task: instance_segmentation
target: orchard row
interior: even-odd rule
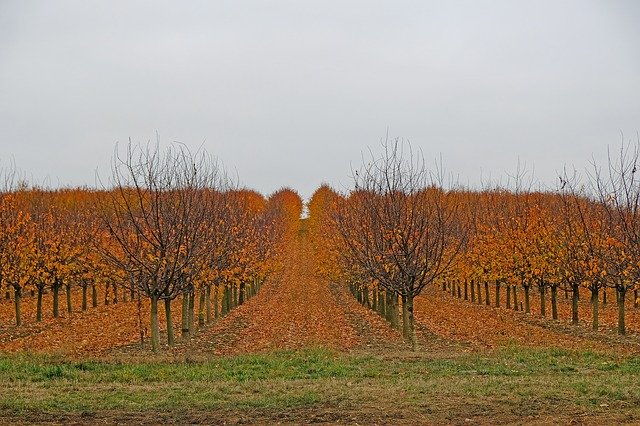
[[[67,312],[72,313],[71,294],[74,287],[82,287],[82,311],[97,304],[97,287],[105,293],[105,300],[116,299],[120,288],[123,299],[137,297],[149,298],[151,306],[150,324],[152,347],[157,350],[159,343],[158,304],[164,300],[169,345],[174,343],[170,301],[181,295],[184,302],[183,315],[191,310],[190,320],[182,325],[193,323],[194,298],[199,295],[201,316],[213,293],[217,306],[219,298],[223,313],[252,295],[269,274],[282,266],[284,247],[295,231],[302,208],[301,198],[293,190],[281,189],[266,199],[255,191],[240,189],[231,184],[217,164],[205,155],[192,155],[189,151],[130,148],[125,156],[116,158],[110,187],[102,190],[77,189],[45,190],[23,186],[5,190],[0,198],[0,284],[5,292],[13,292],[16,325],[21,325],[21,301],[25,291],[37,296],[37,321],[42,320],[43,294],[51,292],[53,317],[60,316],[60,293],[66,292]]]
[[[382,157],[374,157],[355,172],[355,186],[348,194],[339,194],[326,185],[316,191],[309,203],[311,235],[321,259],[319,272],[331,280],[349,284],[353,293],[362,303],[379,311],[394,325],[401,309],[403,335],[416,346],[413,315],[414,298],[428,285],[442,286],[455,296],[481,300],[483,288],[486,296],[490,285],[495,287],[496,305],[500,306],[501,288],[505,289],[506,305],[518,309],[518,288],[523,296],[523,309],[529,314],[532,287],[539,293],[541,314],[545,316],[549,300],[552,318],[557,319],[558,289],[572,297],[572,322],[578,325],[580,293],[586,292],[591,306],[592,327],[598,330],[600,297],[609,289],[615,293],[618,307],[618,333],[625,334],[625,301],[630,300],[636,308],[640,278],[640,181],[637,168],[639,157],[638,146],[624,146],[616,160],[612,160],[602,168],[595,165],[581,182],[576,174],[559,176],[558,188],[536,191],[526,184],[525,174],[518,174],[510,188],[495,186],[477,192],[453,185],[445,188],[442,172],[428,169],[422,157],[397,141],[385,144]]]
[[[625,302],[631,298],[636,307],[640,278],[640,182],[636,174],[640,153],[635,146],[623,146],[618,158],[601,167],[595,165],[582,181],[575,174],[559,176],[557,189],[534,190],[519,173],[510,187],[491,186],[479,191],[445,183],[442,169],[429,170],[422,155],[397,140],[383,144],[383,154],[364,163],[354,174],[354,187],[343,195],[324,185],[317,190],[309,202],[308,230],[317,259],[318,273],[329,280],[347,285],[361,302],[376,309],[395,326],[401,316],[403,336],[417,346],[413,314],[414,300],[426,286],[437,285],[457,296],[479,300],[494,286],[495,304],[500,307],[500,294],[505,293],[507,307],[519,308],[518,295],[523,295],[523,310],[530,312],[532,287],[540,296],[540,312],[544,317],[548,298],[553,319],[557,318],[557,291],[572,295],[572,323],[579,323],[580,294],[587,292],[591,307],[592,328],[598,329],[600,297],[608,290],[615,292],[618,305],[618,333],[625,334]],[[59,293],[66,290],[68,312],[72,311],[70,294],[72,287],[83,287],[83,310],[87,307],[87,290],[124,288],[134,296],[149,298],[151,337],[153,349],[159,348],[158,303],[164,300],[169,345],[174,343],[170,301],[182,295],[183,313],[194,310],[194,298],[200,296],[200,315],[213,294],[229,307],[242,303],[268,275],[282,266],[286,246],[296,235],[303,205],[295,191],[283,189],[266,199],[254,191],[235,188],[219,165],[204,154],[193,155],[184,148],[158,149],[129,147],[125,155],[115,157],[110,183],[102,190],[85,189],[46,191],[22,187],[4,191],[0,200],[0,285],[14,292],[16,323],[20,325],[20,302],[24,289],[38,294],[38,319],[42,319],[42,293],[53,293],[53,315],[59,315]]]

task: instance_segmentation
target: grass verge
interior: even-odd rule
[[[640,422],[640,360],[636,358],[617,358],[611,355],[551,349],[534,350],[514,347],[494,352],[468,354],[436,359],[425,356],[379,356],[336,353],[322,349],[215,358],[203,363],[114,363],[94,361],[75,362],[53,357],[35,356],[0,356],[0,420],[32,422],[45,419],[72,420],[100,417],[127,419],[139,423],[173,420],[179,422],[265,422],[356,421],[360,423],[423,423],[485,421],[495,423],[520,421],[537,422],[578,420],[584,423],[621,422]]]

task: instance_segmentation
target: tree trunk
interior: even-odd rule
[[[15,312],[15,316],[16,326],[20,326],[21,324],[21,306],[22,292],[22,288],[19,286],[14,286],[14,296]]]
[[[477,303],[481,305],[483,302],[482,303],[481,285],[479,279],[476,284],[477,288],[476,287],[477,293]]]
[[[605,287],[603,290],[603,299],[602,303],[604,307],[605,306],[607,305],[607,290]]]
[[[238,304],[241,305],[245,302],[246,298],[246,286],[244,282],[242,282],[240,283],[238,299]]]
[[[552,317],[553,321],[558,319],[557,298],[557,286],[558,285],[554,284],[550,286],[551,288],[551,297],[552,313]]]
[[[206,323],[210,323],[212,318],[211,313],[211,286],[207,284],[206,289]]]
[[[381,316],[384,317],[386,316],[385,295],[385,294],[384,290],[378,289],[378,301],[379,309],[378,311]]]
[[[514,310],[517,311],[519,310],[517,296],[517,286],[513,286],[513,300]]]
[[[95,284],[92,284],[92,307],[95,308],[98,306],[98,298],[97,289]]]
[[[638,298],[638,289],[634,289],[634,295],[633,304],[634,308],[638,308],[639,301]]]
[[[397,329],[399,328],[398,307],[398,295],[390,291],[387,291],[387,319],[390,323],[393,328]]]
[[[201,327],[205,325],[205,309],[206,291],[204,287],[201,287],[200,290],[199,306],[198,321],[198,325]],[[244,289],[242,287],[241,290],[241,294],[240,296],[242,300],[244,297],[242,293],[244,293]]]
[[[528,284],[524,286],[525,298],[525,312],[526,314],[530,314],[530,284]]]
[[[114,282],[112,286],[113,292],[113,303],[116,304],[118,303],[118,287]]]
[[[577,284],[573,284],[572,287],[572,324],[574,325],[578,325],[579,321],[578,303],[579,301],[579,285]]]
[[[195,288],[192,287],[189,293],[189,330],[191,333],[194,329],[194,325],[195,305]]]
[[[507,294],[506,301],[506,307],[507,309],[511,309],[511,285],[507,285],[506,288],[507,292],[505,293]]]
[[[128,301],[126,288],[123,285],[122,292],[123,303],[127,303]]]
[[[36,318],[37,322],[41,322],[42,320],[42,303],[44,288],[40,286],[37,287],[38,292],[37,297],[37,307]]]
[[[596,287],[592,287],[591,290],[592,317],[592,330],[598,330],[599,326],[599,289]]]
[[[369,296],[369,289],[367,285],[363,286],[363,299],[364,299],[363,303],[365,307],[370,308],[371,306]]]
[[[391,292],[387,290],[385,290],[385,299],[386,303],[385,318],[389,323],[391,323],[392,313],[392,309],[393,309],[391,297]]]
[[[66,293],[66,297],[67,311],[70,316],[72,313],[72,309],[71,290],[71,285],[69,284],[65,284]]]
[[[164,299],[165,315],[166,319],[167,331],[167,342],[169,346],[173,346],[175,342],[173,326],[172,312],[171,307],[171,300],[167,298],[168,299]]]
[[[53,314],[54,318],[58,318],[59,316],[59,294],[60,284],[54,282],[53,287]]]
[[[232,296],[233,294],[232,307],[234,308],[238,306],[238,287],[237,285],[233,285],[233,291]]]
[[[540,299],[540,313],[542,317],[546,317],[546,299],[545,294],[546,286],[544,285],[539,285]]]
[[[105,288],[104,305],[106,306],[110,305],[109,294],[109,289],[110,285],[109,282],[106,282],[105,284]]]
[[[490,306],[490,301],[489,286],[488,281],[484,281],[485,295],[485,302],[487,306]]]
[[[461,297],[461,288],[459,283],[457,281],[456,285],[457,289],[457,298],[460,299]]]
[[[214,317],[215,319],[219,318],[220,314],[219,307],[219,300],[218,293],[219,295],[218,285],[216,284],[213,289],[214,293],[214,298],[213,302],[214,308]]]
[[[82,310],[84,313],[87,309],[87,289],[88,291],[87,285],[83,285],[82,288]]]
[[[226,284],[222,286],[221,303],[221,316],[225,316],[229,310],[228,303],[229,298],[228,297],[228,288]]]
[[[501,285],[500,280],[496,280],[495,283],[495,305],[498,309],[500,306],[500,289]]]
[[[410,341],[410,328],[408,315],[409,313],[407,307],[407,295],[401,295],[402,305],[402,327],[403,337],[406,341]]]
[[[475,284],[474,280],[471,280],[470,286],[471,302],[474,303],[476,302],[475,293]]]
[[[618,335],[626,335],[625,318],[625,310],[626,288],[620,287],[617,288],[618,296]]]
[[[151,318],[151,334],[152,348],[154,352],[157,352],[159,348],[159,333],[158,310],[158,297],[154,295],[151,298],[151,310],[150,314]]]
[[[188,339],[190,330],[189,323],[189,292],[185,289],[182,294],[182,300],[181,323],[181,337],[184,339]]]
[[[465,278],[464,285],[464,299],[465,301],[468,300],[468,282]]]
[[[415,331],[414,316],[413,312],[414,306],[414,299],[413,295],[402,296],[403,306],[403,335],[406,339],[410,341],[412,346],[412,350],[417,350],[417,337]]]
[[[372,310],[377,312],[378,307],[377,300],[377,291],[374,287],[371,294],[372,296],[371,300],[372,298],[371,308]]]

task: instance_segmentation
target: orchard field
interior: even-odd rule
[[[208,159],[182,151],[131,151],[118,165],[109,188],[48,190],[21,186],[3,191],[1,202],[0,274],[0,423],[112,424],[116,423],[239,424],[443,424],[612,424],[640,422],[640,310],[638,306],[640,211],[627,202],[638,188],[621,179],[600,182],[608,197],[605,201],[566,178],[556,191],[534,191],[529,188],[447,189],[413,159],[402,158],[396,144],[389,144],[385,155],[361,169],[352,191],[343,195],[324,185],[313,194],[303,215],[303,201],[294,190],[284,188],[268,197],[232,185]]]

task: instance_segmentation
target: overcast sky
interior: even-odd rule
[[[477,186],[482,176],[497,178],[515,169],[518,159],[534,169],[540,181],[552,183],[564,164],[584,167],[592,157],[604,159],[607,146],[619,146],[622,131],[626,140],[636,140],[640,124],[640,2],[634,1],[373,1],[87,1],[0,1],[0,165],[14,159],[17,167],[37,182],[53,185],[94,185],[96,168],[105,176],[115,143],[154,141],[157,131],[162,142],[181,141],[195,149],[202,146],[238,173],[241,182],[266,194],[288,185],[307,197],[323,181],[342,189],[348,187],[351,164],[357,164],[368,145],[377,148],[384,134],[409,140],[430,158],[442,155],[447,171],[459,175],[462,182]]]

